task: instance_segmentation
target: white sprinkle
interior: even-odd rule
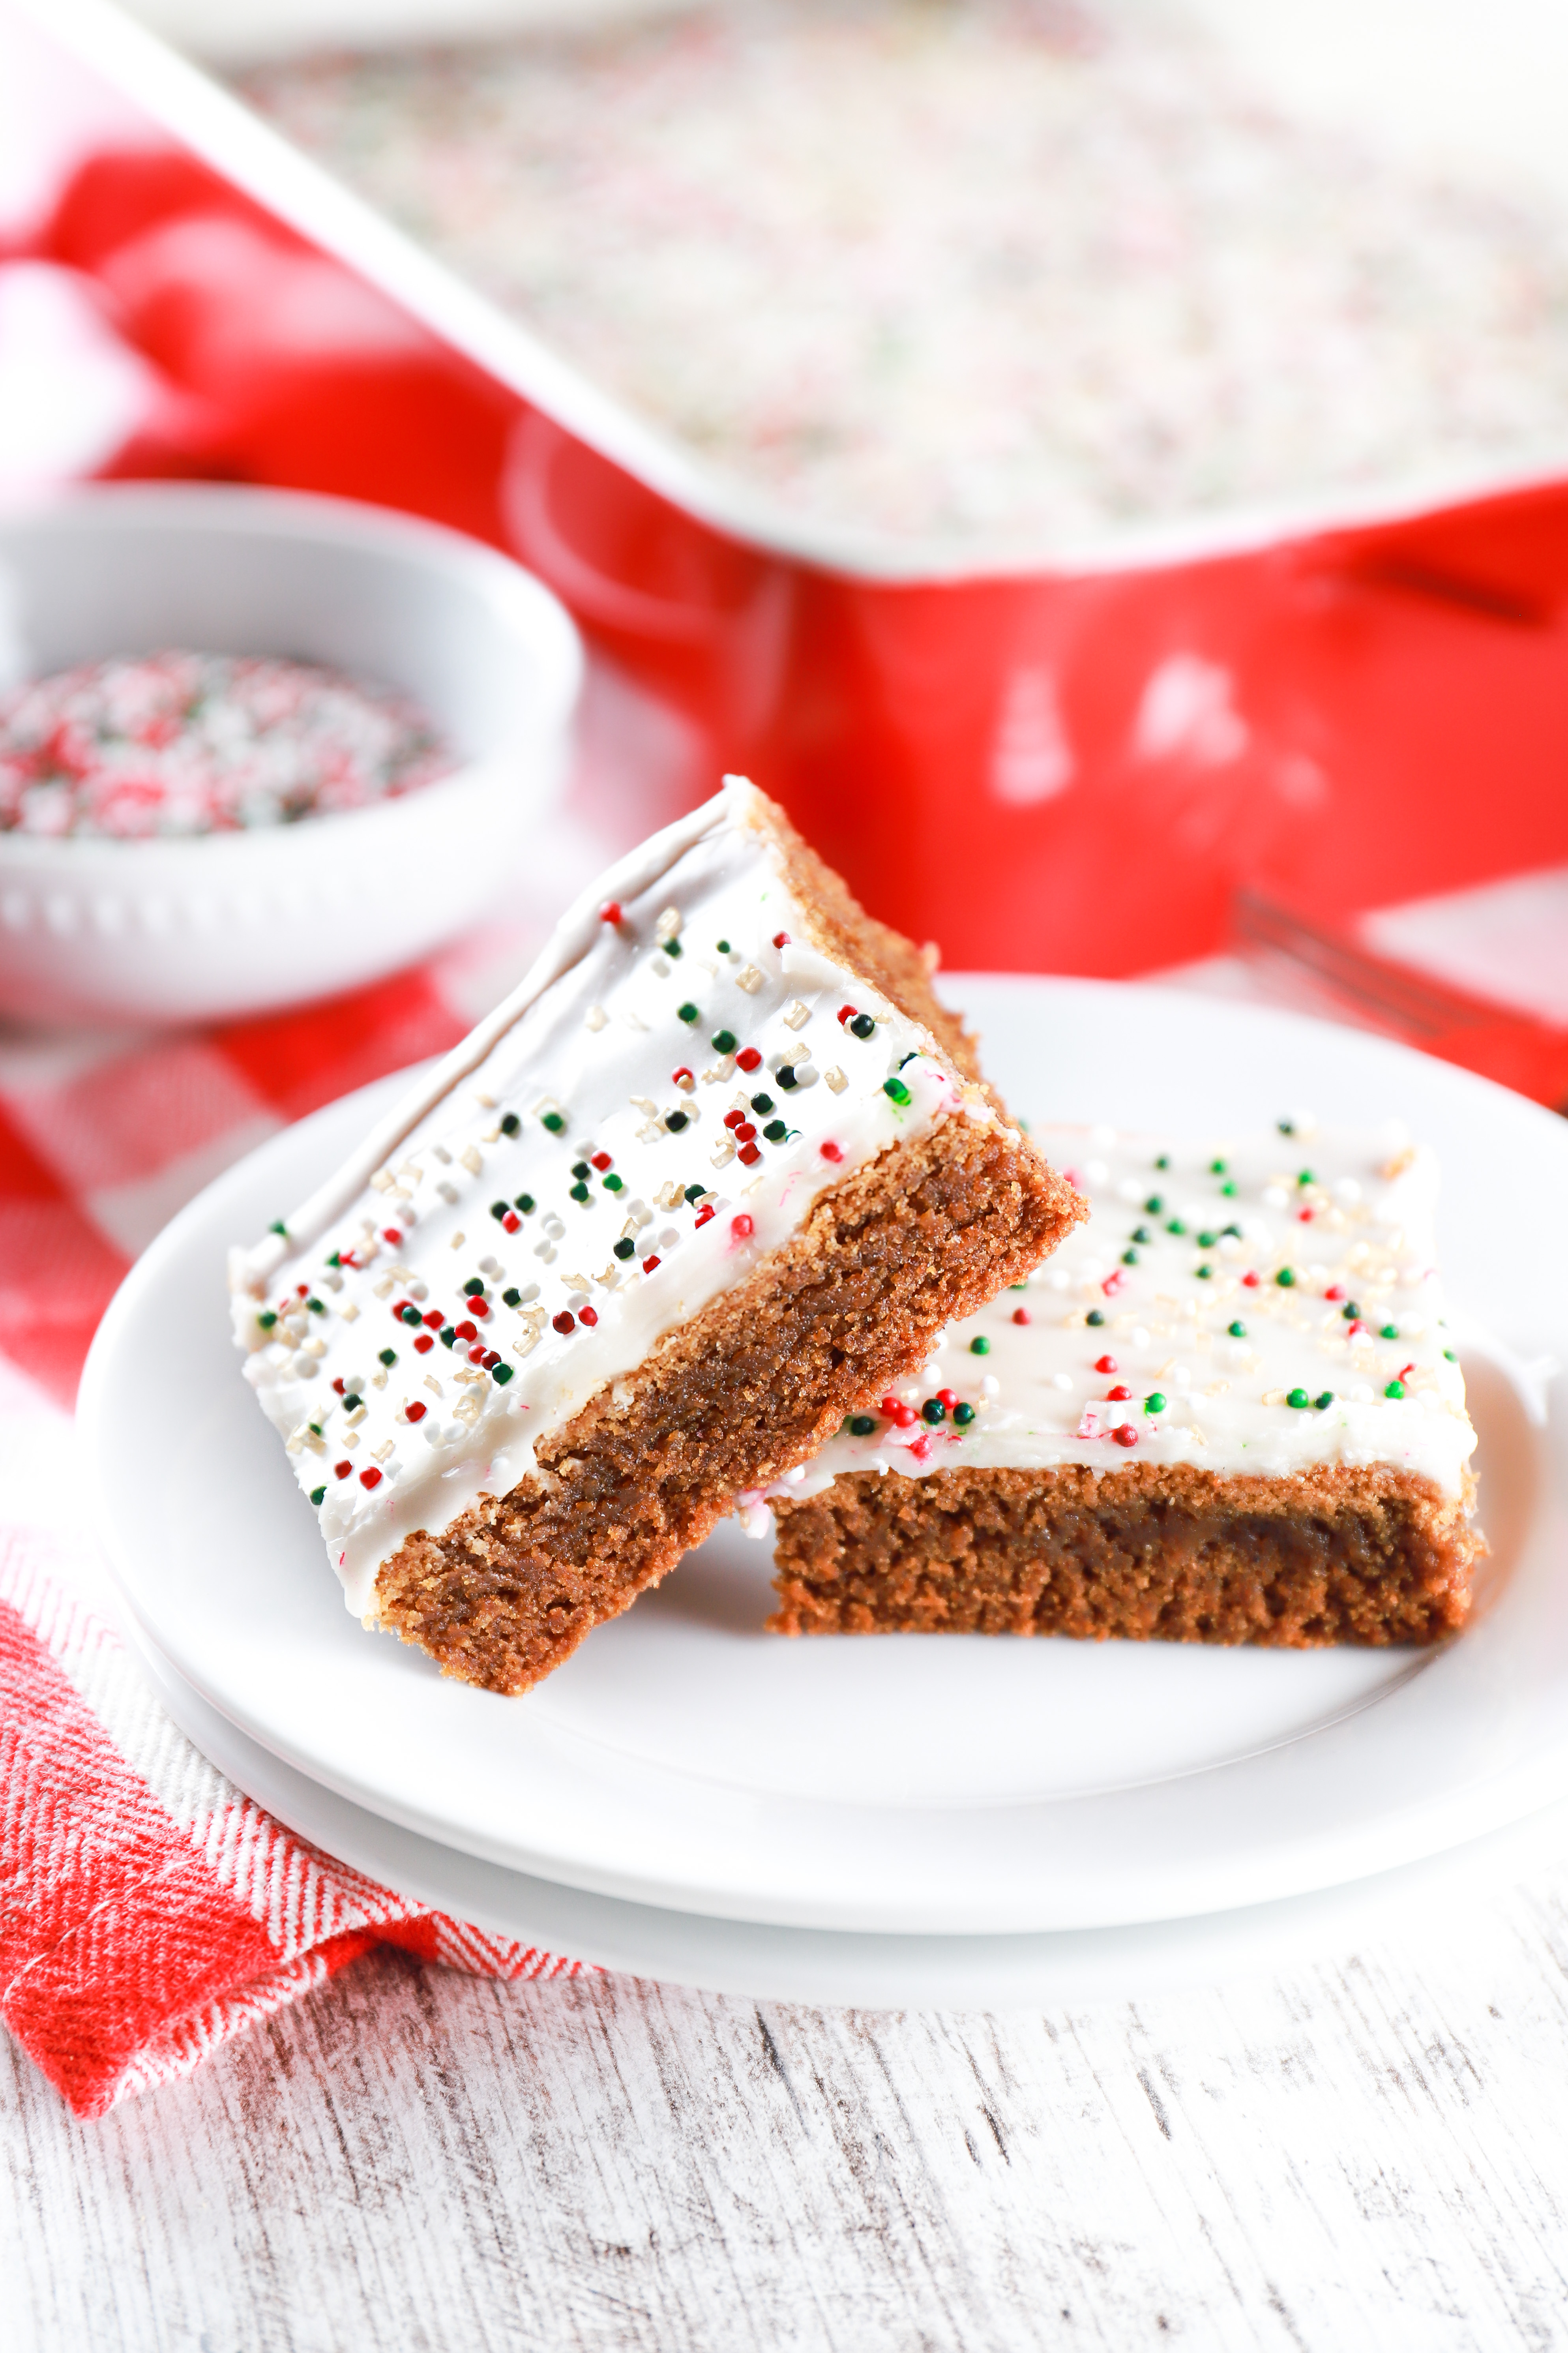
[[[1070,1390],[1074,1386],[1072,1377],[1065,1371],[1058,1371],[1053,1377],[1053,1383],[1056,1388],[1062,1390]]]
[[[1087,1163],[1083,1173],[1087,1184],[1091,1187],[1102,1186],[1108,1181],[1109,1170],[1105,1161],[1094,1159]]]
[[[340,1312],[342,1321],[351,1322],[357,1320],[360,1313],[358,1306],[352,1302],[344,1304]]]
[[[588,1008],[584,1018],[586,1028],[592,1032],[597,1033],[606,1026],[608,1017],[601,1006],[595,1004]]]
[[[988,1374],[983,1377],[981,1386],[984,1395],[989,1398],[994,1398],[1000,1394],[1000,1382],[994,1375]]]

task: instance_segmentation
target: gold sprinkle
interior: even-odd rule
[[[736,985],[748,994],[755,993],[763,985],[763,976],[755,965],[748,965],[736,977]]]
[[[358,1319],[360,1311],[357,1305],[351,1302],[343,1305],[340,1311],[342,1320],[351,1323]]]
[[[716,1168],[723,1168],[734,1156],[734,1145],[727,1134],[716,1145],[710,1156],[710,1164]]]
[[[665,908],[657,918],[655,927],[656,934],[661,942],[679,937],[683,928],[683,918],[679,910],[672,905]]]
[[[536,1328],[525,1332],[511,1342],[511,1353],[519,1358],[526,1357],[537,1345],[540,1335]]]
[[[383,1167],[373,1174],[370,1179],[371,1186],[379,1191],[387,1191],[395,1182],[392,1171],[388,1168]]]
[[[488,1145],[493,1145],[500,1140],[501,1132],[499,1126],[493,1126],[483,1132],[481,1140]]]
[[[388,1274],[380,1279],[373,1287],[374,1295],[379,1299],[385,1299],[395,1285],[394,1276]]]
[[[471,1145],[465,1148],[461,1155],[462,1165],[472,1174],[478,1176],[483,1170],[483,1161],[482,1156],[476,1146]]]
[[[826,1084],[836,1093],[843,1092],[847,1082],[845,1073],[836,1065],[824,1071],[824,1077]]]
[[[444,1165],[450,1165],[450,1155],[447,1149],[439,1144],[435,1144],[430,1147],[435,1157]]]
[[[631,1095],[628,1100],[634,1108],[639,1111],[647,1118],[657,1118],[657,1105],[650,1098]]]
[[[492,1109],[496,1108],[495,1098],[487,1092],[476,1091],[475,1100],[482,1108]]]
[[[424,1379],[424,1387],[439,1398],[444,1395],[442,1385],[434,1375],[427,1374]]]
[[[794,998],[784,1008],[782,1017],[786,1026],[797,1031],[804,1027],[810,1018],[810,1009],[800,998]]]
[[[591,1032],[597,1033],[606,1026],[608,1018],[602,1006],[596,1004],[590,1006],[585,1016],[585,1026]]]
[[[454,1250],[460,1250],[464,1245],[466,1238],[462,1230],[458,1230],[451,1237],[449,1247]]]

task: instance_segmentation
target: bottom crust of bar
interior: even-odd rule
[[[1009,1633],[1290,1647],[1431,1644],[1462,1627],[1469,1607],[1471,1566],[1485,1546],[1470,1517],[1474,1481],[1458,1499],[1393,1466],[1327,1467],[1285,1477],[1226,1476],[1187,1466],[1132,1465],[1104,1472],[1071,1463],[1047,1470],[952,1469],[913,1480],[896,1472],[844,1475],[817,1495],[777,1504],[776,1586],[782,1605],[769,1625],[784,1634],[907,1631]]]

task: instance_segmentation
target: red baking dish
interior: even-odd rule
[[[752,773],[884,914],[967,965],[1123,975],[1206,955],[1226,941],[1235,893],[1250,887],[1333,923],[1363,908],[1568,859],[1568,480],[1490,483],[1435,507],[1196,526],[1070,566],[907,577],[826,536],[763,518],[291,150],[207,79],[98,0],[53,0],[35,16],[44,35],[132,111],[73,167],[19,249],[85,274],[121,335],[154,364],[162,402],[105,470],[118,474],[195,472],[342,492],[436,516],[511,549],[559,592],[596,645],[700,729],[694,792],[726,767]]]

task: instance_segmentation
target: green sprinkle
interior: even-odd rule
[[[1166,1398],[1163,1393],[1156,1391],[1151,1393],[1145,1399],[1144,1409],[1146,1414],[1153,1414],[1164,1410],[1166,1407]]]
[[[930,1424],[936,1425],[946,1419],[946,1407],[941,1398],[933,1397],[924,1401],[921,1408],[922,1418]]]
[[[1399,1335],[1396,1326],[1391,1323],[1380,1328],[1380,1336],[1388,1340],[1397,1339]]]
[[[773,1112],[775,1107],[773,1098],[764,1092],[751,1097],[750,1107],[755,1113],[764,1116]]]
[[[975,1419],[975,1408],[967,1402],[962,1402],[953,1409],[953,1421],[960,1426],[966,1426]]]
[[[504,1114],[499,1124],[502,1132],[510,1137],[514,1136],[520,1132],[521,1121],[515,1113],[509,1113]]]
[[[1341,1313],[1343,1319],[1349,1321],[1357,1320],[1360,1315],[1360,1307],[1355,1302],[1347,1302],[1342,1308]]]
[[[310,1431],[318,1438],[323,1435],[321,1425],[318,1422],[312,1420],[309,1425]]]
[[[1386,1385],[1384,1393],[1385,1398],[1392,1399],[1402,1398],[1405,1394],[1405,1385],[1401,1379],[1394,1378]]]
[[[546,1130],[553,1134],[558,1134],[563,1131],[565,1124],[564,1117],[558,1112],[549,1112],[542,1115],[542,1124]]]
[[[660,944],[664,954],[673,960],[679,960],[683,953],[679,941],[676,938],[672,937]]]
[[[624,1261],[634,1254],[635,1245],[631,1239],[623,1237],[616,1241],[613,1246],[614,1255]]]
[[[342,1267],[341,1254],[336,1251],[330,1254],[327,1263],[331,1267],[336,1268]]]
[[[313,1506],[320,1507],[324,1501],[326,1491],[324,1485],[310,1491],[310,1501]]]
[[[343,1401],[345,1411],[352,1412],[357,1409],[363,1401],[356,1392],[350,1392],[345,1395]]]
[[[454,1327],[448,1324],[440,1331],[439,1336],[443,1344],[450,1349],[454,1345],[456,1335]]]
[[[857,1014],[846,1026],[849,1031],[862,1040],[868,1039],[875,1034],[876,1023],[873,1018],[866,1014]]]
[[[669,1132],[678,1134],[683,1131],[689,1121],[689,1114],[678,1108],[669,1113],[666,1117],[665,1125]]]
[[[385,1367],[390,1367],[397,1362],[396,1352],[389,1347],[379,1352],[379,1360]]]
[[[1287,1404],[1293,1409],[1306,1409],[1310,1403],[1309,1395],[1303,1388],[1294,1388],[1288,1393]]]
[[[470,1298],[482,1294],[485,1287],[482,1278],[475,1277],[465,1281],[462,1286],[463,1294]]]
[[[1231,1223],[1221,1229],[1223,1235],[1237,1239],[1242,1239],[1242,1230],[1238,1224]]]
[[[1102,1311],[1092,1309],[1088,1312],[1085,1321],[1088,1325],[1096,1328],[1103,1326],[1105,1319]]]
[[[399,1318],[410,1326],[418,1326],[423,1321],[419,1309],[410,1303],[398,1311]]]
[[[1227,1165],[1224,1159],[1217,1158],[1210,1163],[1209,1172],[1213,1175],[1222,1176],[1226,1174]]]
[[[523,1215],[531,1214],[535,1207],[534,1198],[531,1194],[523,1193],[515,1198],[514,1207]]]
[[[1029,1281],[1026,1280],[1007,1286],[1010,1291],[1022,1292],[1027,1290]]]
[[[912,1100],[910,1089],[900,1080],[895,1077],[890,1077],[883,1082],[883,1092],[897,1106],[903,1107],[909,1105]]]
[[[1278,1271],[1275,1278],[1276,1284],[1279,1287],[1289,1288],[1295,1285],[1296,1276],[1292,1269],[1285,1266]]]
[[[517,1287],[510,1287],[502,1293],[503,1303],[514,1309],[521,1305],[521,1293]]]
[[[1171,1164],[1168,1155],[1162,1155],[1157,1156],[1153,1164],[1156,1169],[1163,1171],[1168,1170]]]
[[[281,1237],[287,1238],[287,1228],[285,1222],[279,1219],[271,1222],[268,1230]]]
[[[678,1017],[684,1024],[695,1024],[700,1018],[700,1009],[696,1005],[689,1001],[681,1005],[677,1010]]]
[[[612,1172],[603,1178],[603,1187],[613,1194],[624,1189],[624,1181],[619,1175]]]
[[[1325,1390],[1313,1400],[1315,1408],[1319,1410],[1326,1410],[1334,1403],[1334,1393],[1331,1390]]]
[[[590,1198],[588,1186],[580,1181],[570,1187],[570,1198],[580,1203],[585,1203]]]
[[[1201,1229],[1196,1238],[1200,1248],[1206,1250],[1215,1248],[1217,1238],[1216,1233]]]
[[[1278,1132],[1286,1136],[1293,1135],[1295,1132],[1295,1123],[1289,1119],[1281,1119],[1277,1124]]]
[[[1173,1219],[1168,1221],[1167,1229],[1171,1234],[1179,1236],[1184,1234],[1186,1230],[1184,1221],[1179,1219]]]
[[[1222,1195],[1226,1197],[1234,1197],[1237,1188],[1233,1181],[1227,1181],[1221,1186],[1220,1190]]]
[[[1304,1169],[1299,1172],[1297,1181],[1299,1187],[1306,1187],[1314,1184],[1316,1180],[1313,1172],[1310,1169]]]
[[[1247,1336],[1245,1324],[1240,1319],[1233,1322],[1227,1326],[1228,1335],[1237,1339],[1241,1339]]]
[[[510,1213],[510,1206],[504,1198],[491,1204],[489,1213],[498,1221],[503,1220]]]
[[[977,1335],[970,1342],[970,1353],[978,1356],[984,1356],[990,1352],[991,1344],[989,1339],[984,1335]]]
[[[1147,1227],[1140,1226],[1133,1230],[1131,1239],[1133,1243],[1145,1246],[1153,1239]]]
[[[277,1323],[279,1319],[275,1312],[268,1310],[258,1313],[258,1321],[263,1330],[270,1330]]]
[[[720,939],[716,944],[717,951],[721,954],[726,955],[731,954],[731,944],[727,939]]]
[[[1135,1249],[1130,1248],[1121,1253],[1121,1262],[1126,1265],[1131,1266],[1139,1263],[1139,1253]]]
[[[504,1361],[490,1368],[491,1378],[499,1385],[505,1386],[513,1376],[513,1367]]]
[[[763,1136],[771,1142],[777,1144],[785,1140],[788,1134],[786,1124],[781,1119],[774,1119],[767,1124],[763,1130]]]
[[[726,1028],[721,1028],[711,1034],[710,1043],[714,1050],[722,1056],[728,1056],[735,1051],[738,1041],[734,1033]]]
[[[1198,1279],[1212,1279],[1214,1270],[1210,1264],[1201,1263],[1195,1271]]]
[[[873,1434],[877,1428],[876,1417],[862,1414],[850,1417],[847,1425],[849,1434],[858,1437],[864,1437]]]
[[[1143,1206],[1146,1213],[1152,1216],[1157,1216],[1162,1213],[1163,1207],[1163,1198],[1158,1195],[1152,1195],[1146,1199]]]
[[[776,1075],[776,1082],[786,1092],[794,1089],[797,1083],[795,1072],[792,1065],[784,1064],[779,1070]]]
[[[1445,1360],[1451,1362],[1458,1362],[1458,1358],[1454,1351],[1446,1348],[1442,1353]]]
[[[573,1166],[571,1173],[575,1179],[587,1180],[592,1173],[590,1162],[581,1159]]]
[[[685,1188],[685,1198],[689,1204],[694,1204],[700,1198],[707,1188],[699,1182]]]

